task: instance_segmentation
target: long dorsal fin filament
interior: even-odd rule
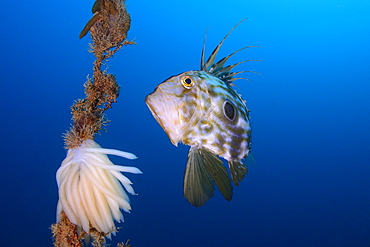
[[[241,21],[237,24],[230,30],[216,47],[211,54],[206,62],[205,59],[206,36],[205,34],[204,42],[202,50],[201,59],[201,70],[207,72],[212,75],[217,77],[223,81],[230,84],[233,81],[240,78],[233,78],[233,76],[242,73],[249,72],[258,73],[253,71],[249,71],[231,72],[233,68],[240,64],[251,61],[262,61],[260,60],[254,60],[256,59],[246,60],[232,65],[224,66],[228,59],[237,53],[245,49],[255,47],[260,47],[258,46],[247,46],[240,49],[223,58],[216,62],[215,61],[219,51],[221,47],[224,42],[234,29],[247,19],[247,18]],[[206,33],[207,35],[208,29]]]

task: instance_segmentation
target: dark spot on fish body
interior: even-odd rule
[[[233,121],[235,120],[236,116],[236,110],[233,104],[228,101],[225,101],[223,105],[223,110],[224,114],[228,120]]]

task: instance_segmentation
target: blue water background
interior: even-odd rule
[[[370,1],[358,0],[267,1],[231,0],[138,1],[128,0],[128,9],[133,20],[129,37],[137,42],[136,46],[125,47],[109,61],[109,72],[116,74],[118,82],[122,86],[120,99],[107,114],[111,121],[104,132],[95,139],[102,147],[115,148],[135,153],[140,158],[134,162],[112,157],[117,164],[138,166],[144,175],[129,175],[139,196],[131,196],[133,211],[126,215],[122,228],[111,244],[130,239],[133,247],[276,246],[370,246],[370,14]],[[0,143],[1,161],[0,184],[0,246],[53,246],[49,226],[55,222],[55,211],[58,198],[55,173],[66,154],[63,145],[62,135],[70,126],[70,107],[75,99],[83,98],[83,84],[92,67],[93,57],[88,51],[89,36],[79,41],[79,32],[92,15],[90,11],[93,1],[3,1],[0,47],[0,106]],[[264,47],[247,49],[230,60],[236,62],[248,59],[260,59],[264,62],[251,62],[241,65],[238,69],[258,71],[264,75],[246,74],[253,82],[237,81],[238,89],[246,100],[251,111],[253,134],[253,154],[256,161],[239,187],[235,188],[233,200],[227,203],[218,192],[201,208],[192,207],[183,197],[182,184],[188,147],[181,145],[177,148],[172,145],[145,105],[144,98],[158,84],[172,75],[189,70],[199,69],[201,49],[205,32],[208,26],[207,49],[208,55],[232,26],[245,18],[249,18],[232,33],[220,51],[220,56],[225,56],[244,46],[257,45]]]

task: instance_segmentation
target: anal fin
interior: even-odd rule
[[[188,202],[197,207],[203,206],[205,202],[214,195],[214,185],[215,183],[226,200],[231,200],[232,196],[232,187],[226,169],[223,165],[223,162],[214,154],[210,151],[206,149],[193,146],[189,151],[184,181],[184,195],[188,201]]]
[[[231,176],[234,184],[237,186],[239,186],[239,182],[241,182],[245,175],[248,174],[248,168],[240,161],[229,161],[228,163],[230,171]]]

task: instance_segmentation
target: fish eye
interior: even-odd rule
[[[223,105],[223,112],[227,119],[231,121],[233,121],[235,119],[236,115],[236,110],[233,104],[228,101],[225,101]]]
[[[182,78],[181,82],[184,87],[188,89],[190,89],[194,84],[194,82],[191,77],[187,76],[183,78]]]

